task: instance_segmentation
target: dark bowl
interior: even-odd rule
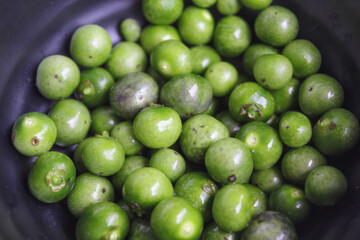
[[[76,219],[67,211],[66,200],[56,204],[44,204],[34,198],[30,193],[27,186],[27,176],[34,159],[20,155],[12,145],[10,139],[12,125],[19,116],[27,112],[37,111],[47,113],[54,102],[47,100],[40,95],[35,86],[36,69],[40,61],[47,56],[54,54],[70,55],[68,49],[70,37],[76,28],[85,24],[95,23],[107,28],[114,44],[121,40],[117,27],[123,18],[132,17],[140,21],[142,25],[147,24],[141,15],[141,0],[89,0],[85,1],[75,0],[14,0],[10,1],[2,0],[0,6],[0,32],[1,36],[0,53],[0,137],[1,148],[0,183],[0,238],[7,240],[40,240],[47,239],[56,240],[75,239],[75,229]],[[323,56],[323,63],[320,72],[326,73],[336,78],[343,85],[346,94],[344,106],[360,118],[360,56],[360,0],[288,0],[273,2],[289,8],[297,15],[300,23],[300,32],[298,37],[310,40],[319,48]],[[330,163],[342,170],[348,180],[349,188],[343,199],[336,206],[315,208],[308,220],[297,228],[301,239],[332,240],[360,240],[360,143],[352,151],[341,157],[330,159]],[[239,13],[253,21],[256,13],[244,9]],[[54,149],[70,154],[72,148],[60,149],[54,146]]]

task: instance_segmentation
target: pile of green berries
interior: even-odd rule
[[[292,11],[281,6],[271,5],[272,0],[194,0],[184,5],[184,0],[142,0],[142,10],[149,24],[143,27],[134,19],[129,18],[122,21],[119,30],[124,40],[113,46],[110,36],[103,27],[93,24],[81,26],[74,32],[69,45],[71,56],[51,55],[42,60],[37,69],[36,86],[45,98],[57,101],[46,115],[39,112],[26,113],[17,119],[12,129],[12,141],[15,148],[24,156],[38,156],[28,176],[28,186],[33,196],[45,203],[54,203],[66,199],[69,211],[78,218],[75,237],[79,240],[151,239],[167,240],[262,239],[298,239],[294,225],[305,221],[314,205],[329,206],[339,201],[347,190],[347,181],[341,171],[327,164],[327,158],[340,156],[355,146],[359,138],[359,122],[355,115],[342,107],[344,96],[343,88],[336,79],[319,71],[322,61],[321,53],[313,43],[304,39],[298,39],[299,21]],[[241,15],[243,6],[258,12],[253,29]],[[54,144],[61,147],[76,146],[73,156],[51,150]],[[242,66],[234,65],[232,59],[240,59]],[[221,16],[216,23],[213,13]]]

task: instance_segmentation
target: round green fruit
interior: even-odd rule
[[[253,159],[250,151],[246,144],[239,140],[235,138],[224,138],[226,139],[221,139],[212,144],[208,149],[205,156],[205,165],[208,172],[211,177],[216,181],[223,184],[238,183],[242,184],[248,182],[251,176],[253,169]]]
[[[174,22],[179,18],[183,10],[184,3],[183,0],[143,0],[142,3],[142,10],[145,17],[150,23],[160,25],[172,24]]]
[[[76,100],[72,99],[66,99],[58,102],[53,106],[49,112],[49,117],[53,120],[55,124],[57,129],[57,133],[56,144],[60,146],[68,146],[76,144],[82,141],[86,136],[90,128],[91,122],[91,116],[89,111],[84,104]]]
[[[321,206],[326,206],[333,205],[339,201],[347,191],[347,181],[345,177],[341,171],[334,167],[330,166],[321,166],[311,171],[307,177],[305,183],[305,195],[313,204]]]
[[[226,231],[241,231],[246,227],[250,220],[253,212],[252,209],[252,198],[250,193],[247,188],[242,185],[238,184],[230,184],[221,188],[217,193],[214,200],[212,210],[214,219],[218,226],[222,229]]]
[[[201,114],[194,116],[185,121],[180,138],[180,145],[183,153],[187,159],[195,163],[200,164],[204,164],[204,159],[206,152],[210,145],[218,140],[229,137],[229,132],[225,126],[219,121],[213,117],[205,114]]]
[[[64,154],[59,152],[52,151],[43,154],[38,158],[36,160],[30,171],[28,178],[28,183],[30,191],[37,199],[43,202],[49,203],[53,203],[58,202],[64,199],[69,193],[72,188],[76,175],[76,169],[71,159]]]
[[[120,170],[124,162],[125,158],[125,153],[123,149],[121,144],[117,141],[108,137],[98,136],[100,137],[95,137],[91,140],[83,147],[82,154],[82,160],[85,167],[88,171],[94,174],[102,176],[110,176],[114,174]]]
[[[347,110],[342,108],[336,108],[328,111],[317,121],[313,128],[313,142],[316,148],[321,152],[329,156],[338,156],[350,150],[358,143],[360,130],[358,118],[354,114]]]
[[[254,82],[246,82],[237,86],[232,92],[229,99],[229,109],[231,113],[235,118],[241,122],[258,121],[267,121],[273,114],[275,110],[275,101],[271,93],[258,84]]]
[[[103,64],[108,58],[110,54],[112,46],[112,43],[109,35],[105,29],[98,25],[90,24],[79,27],[74,33],[70,41],[70,51],[72,58],[76,60],[81,66],[92,68],[97,67]]]
[[[159,93],[159,88],[155,80],[149,75],[145,73],[141,72],[128,73],[124,78],[123,78],[112,86],[109,97],[110,101],[110,104],[115,112],[124,119],[129,120],[133,120],[138,113],[143,109],[147,107],[151,104],[157,102]]]
[[[257,121],[247,123],[240,128],[235,137],[240,140],[243,141],[251,152],[254,164],[254,169],[259,170],[263,170],[269,168],[278,162],[282,154],[283,150],[283,145],[279,135],[276,130],[269,126],[265,123]]]
[[[215,195],[218,190],[216,183],[212,180],[208,174],[204,172],[198,172],[194,171],[185,174],[181,177],[179,179],[176,183],[174,189],[176,196],[184,198],[190,201],[201,213],[205,222],[208,222],[212,217],[212,205]]]
[[[197,114],[203,113],[210,106],[213,94],[212,88],[210,83],[203,77],[198,75],[188,73],[175,76],[171,80],[164,84],[161,90],[160,95],[160,99],[163,104],[174,109],[180,116],[181,118],[185,119]]]
[[[88,207],[79,219],[76,225],[76,238],[79,240],[87,240],[110,239],[115,239],[124,240],[129,232],[129,220],[126,214],[122,208],[116,204],[111,202],[100,202]]]
[[[108,59],[105,64],[105,65],[109,72],[113,75],[116,80],[118,80],[122,78],[126,75],[130,73],[137,72],[142,72],[146,70],[147,64],[147,56],[143,48],[138,44],[134,42],[123,41],[114,46]]]
[[[90,173],[84,173],[76,177],[74,185],[70,193],[67,198],[67,204],[70,211],[75,217],[80,217],[86,208],[91,205],[98,202],[107,201],[115,201],[115,194],[114,189],[110,181],[104,177],[94,175]]]
[[[180,74],[187,73],[192,73],[192,58],[191,53],[189,48],[180,41],[176,40],[167,40],[160,43],[155,47],[151,53],[150,57],[150,61],[151,67],[155,69],[161,76],[168,79]]]
[[[42,60],[38,67],[37,71],[36,80],[36,85],[41,94],[46,98],[53,100],[59,100],[64,99],[70,96],[74,92],[78,85],[80,81],[80,71],[78,67],[74,61],[70,58],[65,56],[59,55],[53,55],[49,56]]]
[[[54,144],[57,136],[57,129],[55,124],[51,118],[44,114],[39,112],[31,112],[23,115],[18,118],[15,122],[12,129],[12,134],[11,138],[14,146],[21,154],[28,156],[37,156],[50,150]]]
[[[254,216],[254,217],[242,235],[241,240],[257,240],[270,239],[293,240],[297,240],[298,238],[295,227],[294,226],[290,219],[283,214],[278,212],[272,211],[267,211]]]
[[[194,207],[189,201],[180,197],[174,197],[172,198],[163,200],[156,206],[152,213],[150,222],[153,233],[159,240],[173,240],[177,239],[186,240],[198,240],[201,236],[203,228],[203,219],[201,214],[199,210]]]
[[[215,48],[221,56],[228,57],[236,57],[240,55],[249,45],[251,41],[251,31],[249,26],[245,20],[238,16],[227,16],[219,20],[215,28],[214,35],[213,39]]]
[[[132,210],[139,216],[149,212],[160,202],[165,199],[173,197],[174,192],[173,187],[170,181],[161,171],[154,168],[149,167],[145,167],[136,170],[129,175],[127,177],[124,183],[122,191],[122,195],[124,199]]]
[[[276,47],[280,47],[285,45],[296,38],[298,34],[299,28],[299,24],[297,18],[293,12],[281,6],[274,5],[266,8],[260,12],[255,21],[255,33],[258,38],[265,43],[269,44]]]
[[[140,112],[136,117],[133,123],[133,127],[134,133],[136,137],[141,143],[150,148],[154,148],[156,149],[169,147],[175,143],[179,137],[182,129],[182,124],[181,119],[177,112],[171,108],[165,107],[150,107]]]

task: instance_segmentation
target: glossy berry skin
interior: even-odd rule
[[[255,28],[254,26],[256,36],[263,42],[276,47],[280,47],[285,45],[296,38],[299,30],[299,26],[297,18],[293,12],[281,6],[274,5],[267,8],[260,12],[255,21]]]
[[[133,126],[132,122],[121,122],[116,125],[113,128],[110,133],[110,136],[119,142],[120,142],[124,150],[126,156],[129,156],[137,154],[143,150],[144,149],[144,145],[136,138],[133,130]]]
[[[214,200],[212,209],[213,213],[213,217],[218,226],[222,229],[226,231],[240,231],[246,227],[250,220],[252,215],[252,200],[251,195],[247,188],[242,185],[238,184],[230,184],[221,188],[217,193]]]
[[[110,132],[115,125],[119,122],[121,121],[121,119],[110,106],[103,106],[95,109],[91,112],[91,121],[92,119],[91,127],[91,131],[92,133],[102,135],[104,131]]]
[[[310,172],[306,179],[305,184],[305,195],[313,204],[321,206],[326,206],[333,205],[339,201],[343,197],[347,190],[348,185],[345,177],[341,171],[334,167],[330,166],[320,166]]]
[[[46,203],[53,203],[58,202],[64,199],[69,193],[72,187],[75,180],[76,174],[76,169],[71,159],[64,154],[59,152],[52,151],[43,154],[38,158],[36,160],[30,171],[28,178],[28,183],[31,194],[39,200]]]
[[[203,228],[203,220],[200,212],[188,201],[180,197],[174,197],[169,199],[165,199],[156,206],[152,213],[150,222],[153,233],[157,239],[162,240],[196,240],[200,238]]]
[[[210,11],[206,9],[200,8],[194,6],[190,6],[185,8],[178,22],[178,26],[179,32],[183,40],[187,43],[191,45],[203,45],[208,43],[211,39],[213,34],[214,28],[214,19]]]
[[[283,145],[279,136],[276,130],[269,126],[265,123],[257,121],[245,123],[237,133],[235,137],[240,140],[244,142],[251,152],[254,164],[254,169],[259,170],[263,170],[269,168],[278,162],[282,154],[283,150]]]
[[[135,42],[123,41],[114,46],[108,59],[105,64],[108,71],[113,75],[116,80],[120,80],[122,78],[126,75],[133,72],[142,72],[146,70],[147,64],[147,57],[145,52],[141,46]]]
[[[297,240],[298,238],[295,227],[294,226],[290,219],[283,214],[275,211],[267,211],[254,216],[254,217],[242,235],[242,240],[253,240],[272,239],[293,240]]]
[[[295,224],[305,221],[309,215],[311,211],[311,203],[307,200],[305,195],[302,189],[293,186],[288,184],[284,184],[271,192],[269,199],[269,205],[271,210],[277,211],[282,213],[285,215]]]
[[[212,205],[215,195],[218,190],[218,187],[214,181],[210,177],[207,173],[203,172],[199,172],[193,171],[195,172],[189,172],[185,174],[181,177],[179,179],[176,183],[174,187],[175,195],[186,199],[190,201],[194,207],[196,207],[201,213],[205,222],[208,222],[212,217]]]
[[[191,53],[189,48],[181,42],[177,40],[168,40],[160,43],[155,47],[151,53],[150,58],[150,63],[153,68],[162,76],[168,79],[180,74],[187,73],[192,73],[192,58]]]
[[[129,175],[136,170],[144,167],[148,167],[149,163],[148,159],[142,156],[132,156],[125,158],[125,159],[124,163],[120,170],[111,177],[111,181],[114,187],[116,192],[120,195],[122,193],[122,189],[125,181],[128,175]]]
[[[106,69],[102,68],[93,68],[91,69],[87,69],[81,72],[80,82],[75,92],[76,98],[86,105],[89,108],[94,108],[108,103],[109,99],[109,93],[110,89],[114,83],[114,78]]]
[[[76,238],[79,240],[86,240],[109,239],[117,239],[121,240],[125,239],[129,231],[130,224],[127,215],[121,207],[114,203],[105,201],[91,205],[85,210],[83,214],[79,219],[76,225]]]
[[[223,97],[227,95],[232,91],[236,84],[238,80],[238,73],[235,67],[231,64],[227,62],[222,61],[220,62],[216,62],[209,66],[204,75],[204,76],[208,81],[211,85],[214,97]]]
[[[82,151],[84,147],[93,137],[90,137],[86,138],[79,143],[78,143],[74,152],[73,159],[75,165],[78,172],[83,173],[87,172],[87,170],[84,165],[82,158]]]
[[[221,14],[226,15],[234,15],[238,13],[241,10],[242,6],[241,0],[217,0],[217,6],[216,4],[217,9]]]
[[[146,0],[142,1],[142,7],[143,13],[145,17],[150,23],[159,25],[162,24],[162,25],[171,24],[179,18],[183,10],[184,3],[183,0]]]
[[[253,67],[257,59],[262,56],[268,54],[277,54],[278,50],[275,48],[266,44],[258,43],[257,43],[250,45],[244,52],[243,57],[242,55],[243,65],[244,69],[247,74],[247,75],[252,76],[253,74]]]
[[[321,65],[322,59],[320,51],[316,47],[313,43],[307,40],[303,39],[298,39],[293,41],[286,45],[282,52],[282,54],[288,58],[292,64],[294,68],[294,76],[298,78],[304,78],[314,74],[318,71]]]
[[[31,112],[23,115],[18,118],[13,125],[11,138],[13,144],[17,151],[24,155],[29,156],[37,156],[41,154],[50,150],[54,144],[56,139],[57,134],[57,130],[54,121],[46,115],[42,113],[38,112]]]
[[[185,173],[186,167],[186,163],[184,158],[176,151],[172,149],[167,148],[163,148],[158,151],[151,156],[149,163],[149,167],[152,167],[157,169],[164,173],[170,180],[173,184],[174,183]]]
[[[203,8],[208,8],[214,5],[217,1],[218,0],[192,0],[192,3],[197,6]]]
[[[131,41],[136,42],[140,38],[141,28],[137,20],[136,20],[132,18],[127,18],[121,22],[120,29],[121,34],[124,38],[127,41]]]
[[[133,127],[134,133],[136,137],[141,143],[150,148],[156,149],[169,147],[175,143],[179,137],[181,132],[182,126],[181,118],[176,111],[171,108],[165,107],[150,107],[140,112],[136,117],[133,123]]]
[[[181,41],[181,38],[177,29],[171,25],[148,25],[141,31],[140,40],[141,45],[147,54],[150,54],[155,47],[160,43],[167,40],[176,40]]]
[[[262,56],[257,59],[254,65],[253,71],[255,80],[261,85],[265,88],[271,90],[277,90],[283,87],[291,80],[293,73],[293,67],[291,63],[285,56],[278,54],[267,54]]]
[[[90,172],[97,175],[104,176],[110,176],[114,174],[120,170],[124,162],[125,158],[125,153],[120,143],[113,139],[106,137],[99,136],[101,137],[96,137],[89,141],[84,147],[82,151],[82,157],[83,163],[86,169]]]
[[[270,92],[265,89],[258,84],[253,82],[246,82],[241,84],[233,90],[230,96],[229,101],[229,109],[231,113],[235,118],[241,122],[247,122],[255,120],[260,121],[266,121],[273,115],[275,108],[275,102],[273,97]]]
[[[269,194],[275,189],[285,183],[285,180],[279,167],[275,165],[275,166],[269,168],[264,170],[255,170],[251,178],[251,182],[253,185],[258,187],[267,194]]]
[[[245,186],[250,193],[253,201],[252,202],[253,205],[252,206],[253,216],[265,211],[268,209],[268,198],[266,194],[259,188],[251,184],[246,184],[242,185]]]
[[[73,189],[70,193],[67,198],[67,204],[70,211],[75,217],[80,217],[85,209],[92,204],[99,202],[106,201],[115,201],[115,194],[114,189],[110,181],[104,177],[94,175],[90,173],[84,173],[76,177]]]
[[[281,164],[281,169],[285,179],[289,182],[300,186],[304,184],[307,176],[312,170],[320,166],[326,165],[327,163],[326,159],[318,150],[313,147],[307,145],[302,147],[294,149],[289,150],[283,157]]]
[[[76,60],[82,66],[91,68],[100,66],[106,61],[109,56],[112,47],[112,43],[109,35],[105,29],[98,25],[90,24],[79,27],[72,36],[70,43],[70,51],[72,58]]]
[[[284,113],[279,122],[279,133],[280,137],[284,144],[290,147],[301,147],[307,144],[310,140],[312,136],[312,128],[310,120],[306,116],[300,112],[293,111],[289,111]]]
[[[212,178],[216,181],[222,184],[241,183],[239,184],[247,183],[251,176],[253,169],[253,159],[250,151],[246,144],[239,140],[235,138],[226,138],[217,141],[210,146],[207,151],[205,157],[205,164],[207,171]]]
[[[229,133],[226,127],[219,121],[213,117],[205,114],[200,114],[190,118],[184,123],[182,131],[180,138],[180,145],[183,153],[187,159],[195,163],[200,164],[204,164],[204,159],[206,152],[210,145],[218,140],[229,137]]]
[[[78,67],[74,61],[70,58],[65,56],[59,55],[53,55],[49,56],[42,60],[38,67],[37,71],[36,80],[36,85],[41,94],[46,98],[53,100],[59,100],[64,99],[70,96],[75,90],[79,83],[80,79],[80,71]]]
[[[291,110],[295,110],[299,108],[298,99],[299,91],[301,82],[295,78],[291,78],[291,80],[286,83],[283,87],[277,90],[271,91],[272,96],[274,97],[275,103],[275,114],[281,114],[287,111]]]
[[[91,120],[90,112],[85,105],[78,101],[73,99],[66,99],[58,102],[53,106],[49,112],[49,117],[53,120],[55,124],[57,129],[57,133],[56,144],[60,146],[69,146],[78,143],[86,137],[90,128]]]
[[[221,58],[219,54],[210,46],[205,45],[201,45],[199,46],[195,46],[191,48],[190,49],[192,56],[193,65],[192,68],[192,73],[195,74],[200,74],[204,73],[209,66],[214,63],[221,61]]]
[[[127,203],[132,210],[139,216],[141,216],[145,213],[151,212],[152,209],[160,202],[165,199],[173,197],[174,192],[173,187],[170,181],[161,171],[154,168],[149,167],[145,167],[136,170],[129,175],[126,179],[122,190],[122,194],[123,198]]]
[[[321,152],[326,155],[331,156],[338,156],[350,150],[358,143],[359,139],[359,135],[360,129],[358,120],[354,114],[347,110],[342,108],[336,108],[328,111],[322,115],[313,128],[313,142],[316,148]]]
[[[194,115],[203,113],[210,106],[213,94],[212,88],[210,83],[203,77],[198,75],[188,73],[175,76],[169,81],[162,86],[160,93],[160,99],[162,103],[166,106],[173,108],[179,114],[181,118],[186,119]]]
[[[260,10],[264,9],[269,6],[272,2],[272,0],[241,0],[242,4],[247,8],[255,10]]]
[[[340,83],[335,79],[325,74],[314,74],[303,81],[300,86],[298,99],[300,108],[302,112],[310,118],[315,119],[319,118],[323,114],[327,111],[334,108],[338,108],[342,106],[344,98],[344,92],[342,87]]]
[[[215,48],[221,56],[226,57],[236,57],[240,55],[249,45],[251,41],[251,31],[249,26],[245,20],[240,17],[236,16],[226,16],[220,20],[217,24],[215,28],[214,35],[213,39]]]
[[[129,120],[133,120],[138,113],[143,109],[148,106],[152,103],[156,103],[158,99],[159,88],[155,80],[149,75],[145,73],[139,72],[127,74],[124,78],[114,84],[110,91],[109,97],[111,106],[118,115],[124,119]]]

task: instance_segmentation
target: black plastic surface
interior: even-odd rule
[[[68,48],[71,35],[77,27],[85,24],[96,23],[106,28],[110,34],[114,44],[121,40],[117,28],[122,19],[132,16],[145,25],[141,12],[141,0],[52,0],[1,0],[0,5],[0,154],[0,239],[13,240],[40,240],[47,239],[58,240],[75,239],[75,230],[76,219],[67,211],[66,200],[56,204],[44,204],[32,197],[27,187],[27,175],[35,158],[24,157],[13,148],[10,139],[12,125],[19,116],[27,112],[36,111],[47,113],[54,102],[44,99],[38,92],[35,86],[36,69],[42,59],[53,54],[64,54],[69,56]],[[345,90],[345,107],[360,117],[360,0],[283,0],[274,2],[287,7],[298,16],[300,24],[299,38],[309,39],[319,48],[323,56],[322,72],[327,73],[341,82]],[[331,164],[340,168],[348,179],[349,187],[346,196],[336,205],[332,207],[314,208],[309,220],[297,228],[301,239],[332,240],[353,240],[360,239],[360,143],[353,151],[339,158],[330,160]],[[239,13],[254,19],[254,12],[243,10]],[[70,153],[71,147],[60,151]]]

